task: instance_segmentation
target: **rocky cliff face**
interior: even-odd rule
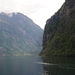
[[[47,20],[44,32],[43,39],[43,49],[40,54],[41,55],[53,55],[68,56],[75,56],[75,0],[66,0],[64,4],[62,6],[58,11],[58,12],[55,13],[51,18]]]
[[[42,40],[43,30],[31,20],[31,19],[24,15],[20,13],[12,13],[8,14],[4,13],[0,13],[0,55],[17,55],[32,54],[38,54],[42,48],[41,43],[42,45]]]

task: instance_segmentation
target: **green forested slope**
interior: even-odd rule
[[[30,19],[26,16],[20,13],[14,13],[8,14],[4,13],[0,13],[0,55],[17,55],[32,54],[38,54],[40,51],[42,47],[41,45],[42,41],[42,38],[43,30]]]
[[[58,10],[58,12],[53,15],[50,19],[48,19],[45,27],[43,39],[43,49],[40,54],[41,55],[50,55],[48,56],[53,55],[68,56],[75,56],[75,1],[73,0],[66,0],[62,7]]]

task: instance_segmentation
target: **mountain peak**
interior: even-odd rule
[[[12,13],[1,12],[0,14],[5,15],[9,17],[13,17],[11,16],[16,15],[19,13],[17,12],[10,12]]]
[[[42,41],[43,30],[37,25],[29,18],[21,13],[0,13],[0,46],[2,50],[0,50],[0,55],[4,54],[5,55],[18,55],[23,54],[21,55],[28,54],[35,54],[33,53],[37,54],[39,53],[42,47],[41,45]]]

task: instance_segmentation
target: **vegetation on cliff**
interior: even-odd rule
[[[54,13],[56,14],[54,15],[49,19],[47,20],[44,32],[43,39],[43,49],[40,54],[41,55],[52,55],[67,56],[75,56],[75,0],[66,0],[64,4],[62,6],[58,11],[59,12]]]

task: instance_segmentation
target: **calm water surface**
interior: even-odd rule
[[[1,56],[0,57],[0,75],[75,75],[75,57],[47,57],[33,56],[29,56],[25,55],[27,56],[3,56],[5,57]]]

